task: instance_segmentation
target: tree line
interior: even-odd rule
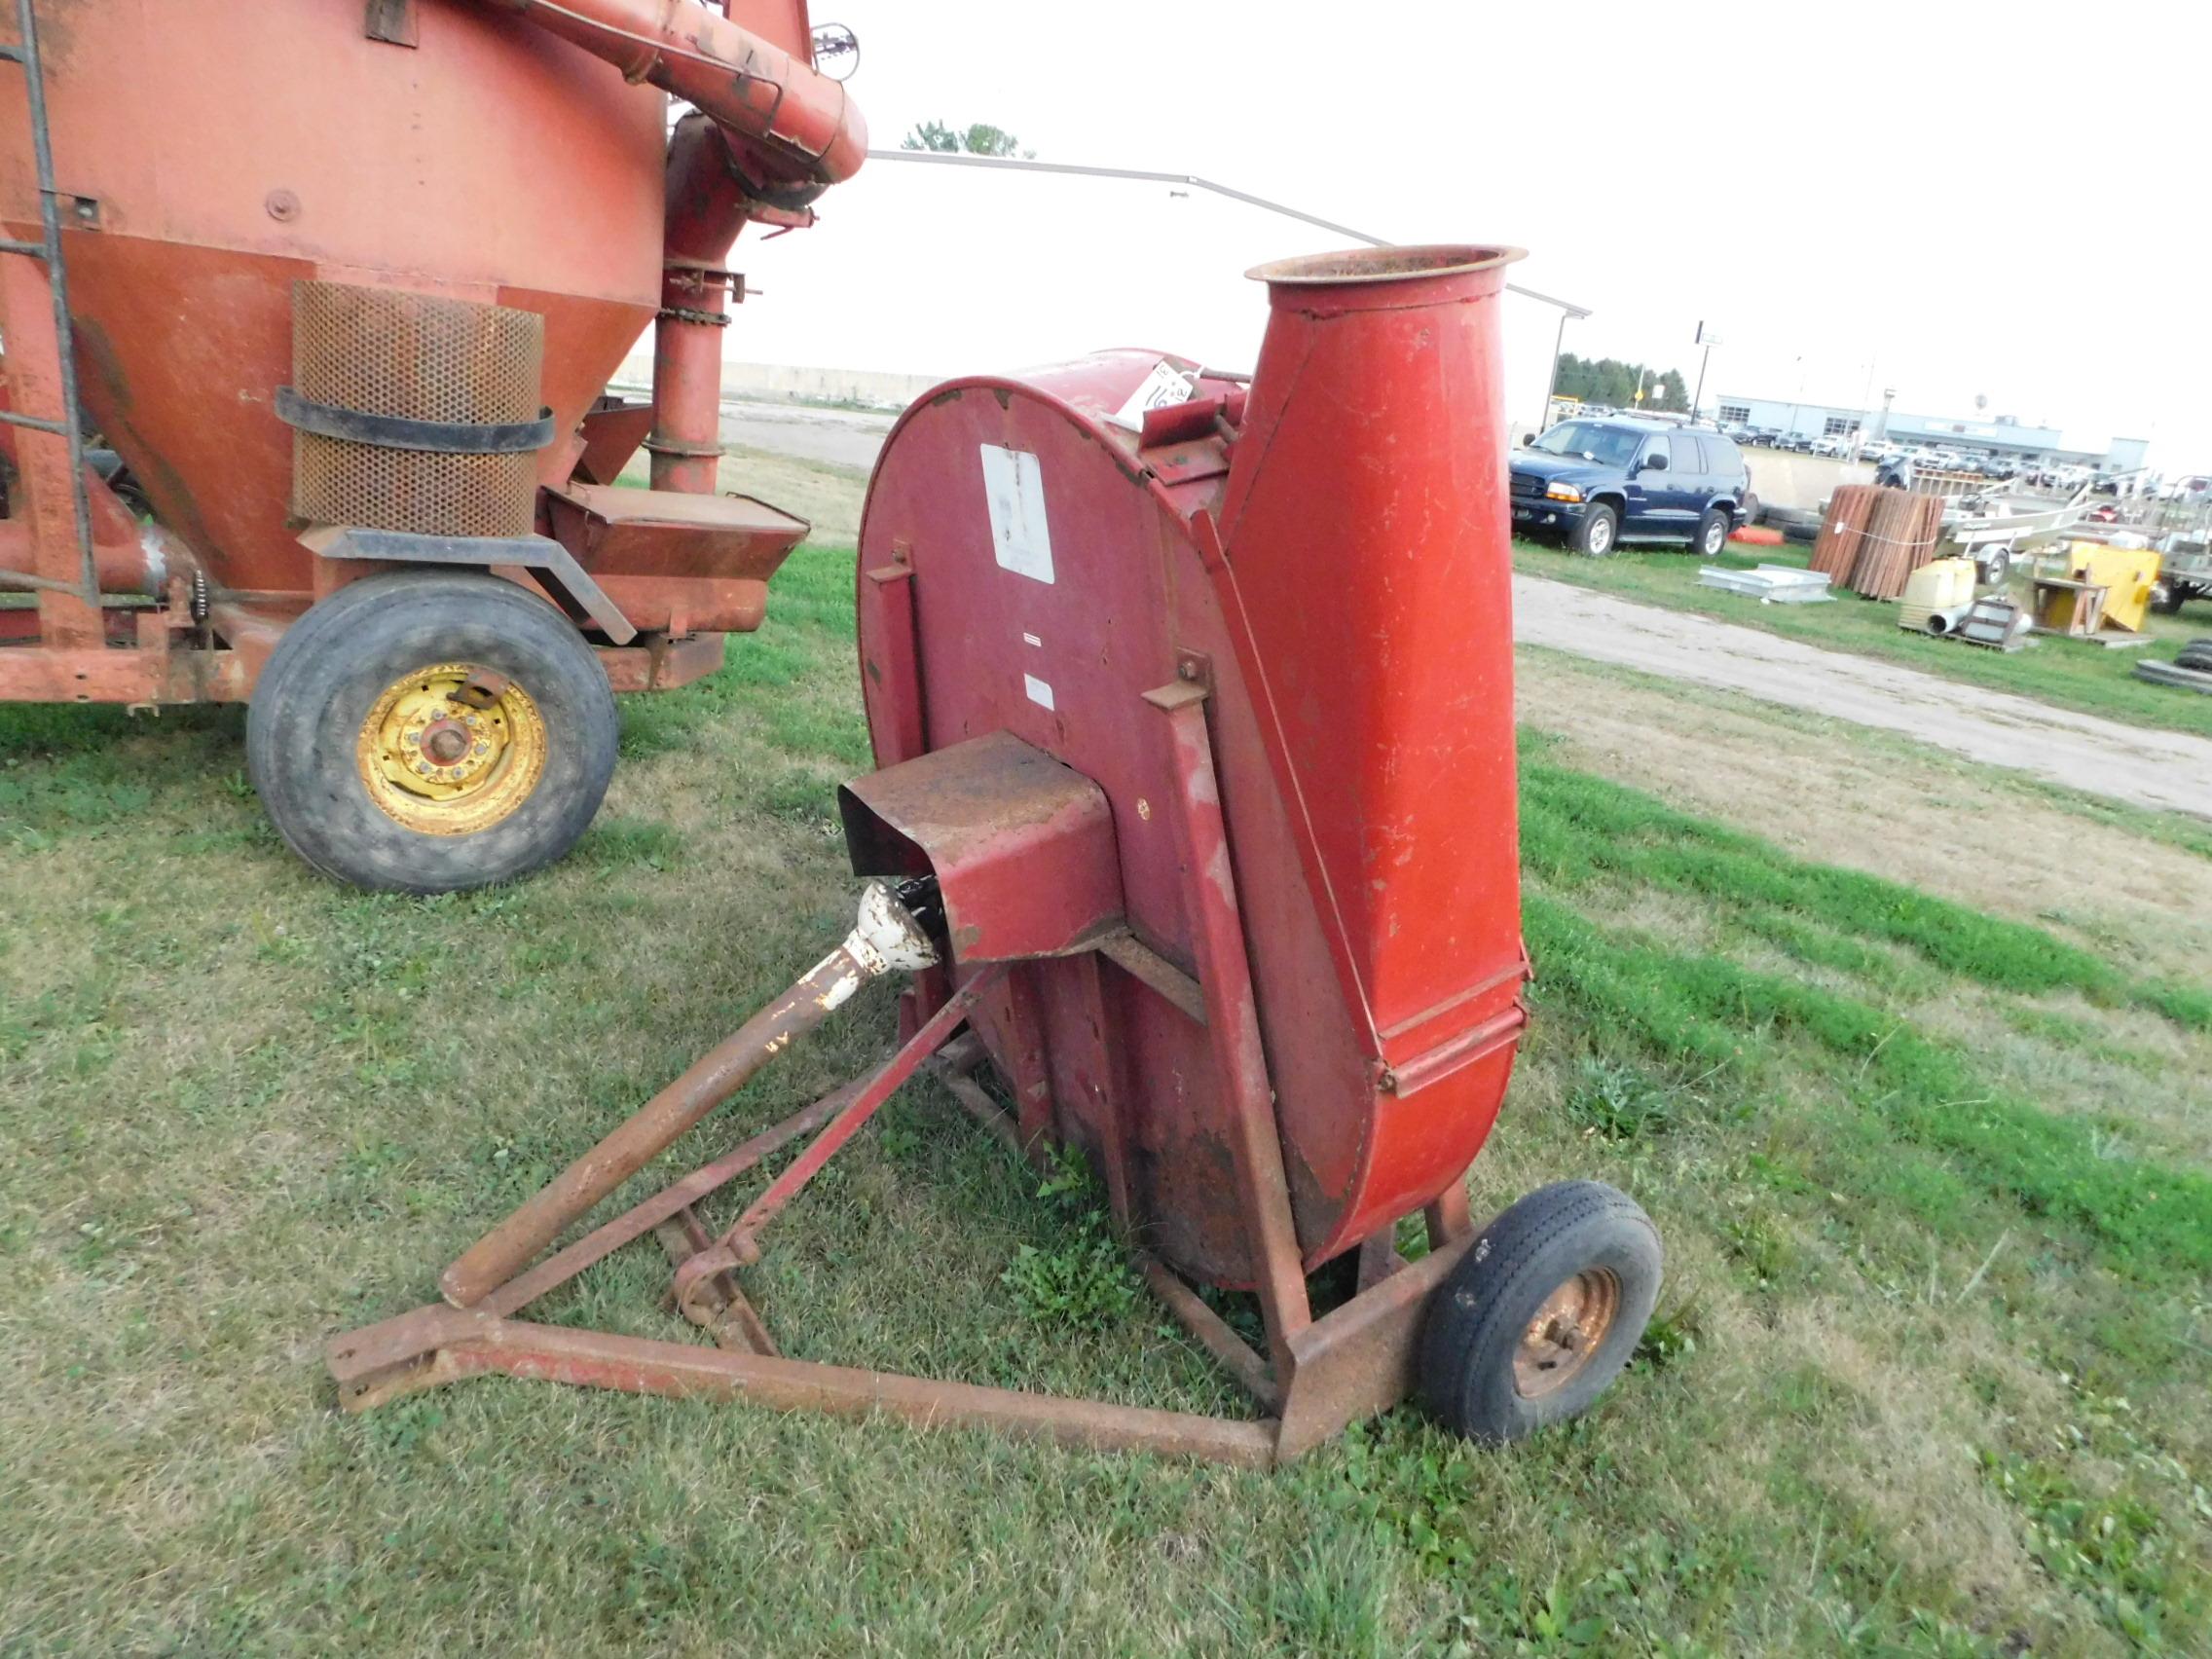
[[[1586,359],[1565,352],[1559,359],[1556,394],[1625,410],[1642,409],[1671,412],[1688,412],[1687,385],[1679,370],[1652,371],[1645,365],[1611,358]],[[1640,406],[1634,396],[1641,382],[1646,395]]]
[[[1022,147],[1016,135],[989,124],[978,123],[956,129],[939,121],[928,121],[915,125],[902,140],[902,149],[948,153],[967,153],[985,157],[1034,159],[1036,151]]]

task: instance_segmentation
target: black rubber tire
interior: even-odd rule
[[[1582,1413],[1607,1387],[1632,1357],[1654,1307],[1662,1280],[1663,1251],[1655,1225],[1629,1197],[1600,1182],[1574,1181],[1552,1185],[1525,1197],[1489,1223],[1427,1306],[1419,1359],[1419,1383],[1429,1410],[1444,1425],[1477,1442],[1505,1443]],[[1602,1270],[1612,1274],[1619,1288],[1618,1308],[1598,1346],[1567,1379],[1546,1393],[1526,1396],[1516,1382],[1514,1359],[1524,1335],[1553,1291],[1577,1274]]]
[[[1693,534],[1691,545],[1692,551],[1705,558],[1718,557],[1725,549],[1732,526],[1731,513],[1725,508],[1709,507],[1701,517]]]
[[[1618,547],[1619,514],[1612,506],[1598,502],[1586,512],[1569,536],[1568,545],[1572,551],[1592,557],[1609,557]],[[1598,535],[1593,536],[1593,528],[1602,522],[1604,528]]]
[[[1982,579],[1985,585],[2002,588],[2008,583],[2011,569],[2012,556],[2009,549],[2001,549],[1988,555],[1982,566]]]
[[[2198,640],[2192,642],[2177,651],[2174,659],[2177,666],[2199,673],[2212,673],[2212,640]]]
[[[333,879],[369,889],[425,894],[461,890],[516,877],[564,857],[588,827],[604,796],[617,754],[617,713],[605,670],[573,625],[550,604],[510,582],[483,574],[409,570],[359,579],[313,607],[284,633],[258,681],[247,712],[247,774],[283,840],[309,865]],[[416,667],[445,660],[478,664],[511,678],[531,696],[544,723],[548,749],[541,777],[517,808],[487,830],[463,835],[427,834],[397,823],[373,801],[356,769],[361,724],[385,688]]]
[[[2164,580],[2159,580],[2154,584],[2152,595],[2149,602],[2149,609],[2159,614],[2175,614],[2180,611],[2185,601],[2185,596],[2181,589]]]

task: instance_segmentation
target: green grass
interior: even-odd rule
[[[2131,665],[2148,654],[2170,660],[2174,646],[2212,632],[2212,608],[2192,605],[2179,616],[2149,616],[2150,645],[2119,649],[2077,641],[2039,637],[2020,652],[2003,653],[1929,638],[1898,628],[1898,607],[1846,595],[1819,605],[1766,605],[1697,585],[1698,559],[1679,550],[1626,550],[1604,560],[1581,558],[1549,543],[1516,540],[1513,553],[1517,570],[1649,604],[1701,613],[1817,645],[1889,660],[1966,683],[2006,691],[2127,723],[2212,736],[2212,698],[2138,681]],[[1714,564],[1741,570],[1764,563],[1804,566],[1810,555],[1805,546],[1747,547],[1732,544]],[[2013,586],[2025,596],[2024,575]]]
[[[1535,762],[1523,766],[1522,835],[1525,864],[1552,887],[1579,887],[1611,876],[1724,907],[1743,926],[1820,965],[1864,974],[1879,971],[1868,941],[1903,947],[1939,972],[2031,996],[2069,988],[2107,1005],[2133,1001],[2199,1031],[2212,1031],[2212,1001],[2201,986],[2134,981],[2098,956],[2033,926],[1987,916],[1971,908],[1866,873],[1793,861],[1756,838],[1670,809],[1649,796],[1590,775]]]
[[[707,682],[623,705],[624,767],[577,856],[523,884],[433,901],[352,894],[308,875],[270,834],[240,773],[238,716],[0,708],[0,1652],[1366,1653],[2193,1653],[2210,1644],[2212,1185],[2183,1127],[2212,1053],[2202,984],[2151,983],[2120,957],[1905,887],[1809,862],[1530,750],[1522,804],[1535,1019],[1511,1099],[1471,1181],[1485,1212],[1552,1178],[1599,1177],[1637,1195],[1665,1232],[1670,1278],[1636,1366],[1589,1419],[1505,1453],[1476,1453],[1401,1410],[1272,1476],[1014,1445],[987,1437],[483,1381],[342,1418],[318,1359],[324,1336],[423,1302],[451,1255],[822,952],[849,903],[830,791],[868,759],[853,686],[850,553],[804,548],[778,580],[769,624]],[[1105,1240],[1080,1170],[1042,1182],[926,1084],[904,1090],[789,1213],[748,1287],[793,1353],[1182,1410],[1240,1412],[1235,1389],[1137,1289]],[[681,1150],[716,1150],[886,1052],[894,1006],[877,991],[788,1056]],[[667,1336],[664,1262],[633,1249],[544,1304],[542,1317]]]

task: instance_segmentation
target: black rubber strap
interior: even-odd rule
[[[451,423],[374,415],[308,399],[289,387],[276,387],[275,406],[278,418],[296,429],[330,438],[386,448],[465,455],[531,453],[548,446],[555,434],[555,423],[549,407],[535,421],[504,424]]]

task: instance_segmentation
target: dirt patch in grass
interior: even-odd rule
[[[2212,959],[2212,859],[2082,810],[1998,775],[1835,723],[1786,719],[1757,705],[1600,668],[1552,651],[1520,650],[1517,702],[1523,724],[1552,737],[1560,762],[1628,783],[1694,812],[1743,827],[1802,857],[1879,874],[1997,914],[2048,925],[2094,947],[2133,955],[2159,973],[2202,979]]]

